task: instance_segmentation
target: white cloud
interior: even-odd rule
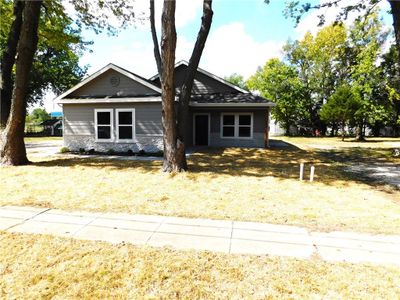
[[[325,26],[327,26],[334,22],[344,6],[355,4],[359,2],[359,0],[347,0],[339,2],[338,6],[333,6],[328,8],[324,8],[319,10],[314,10],[312,11],[302,19],[296,29],[296,31],[301,38],[305,33],[309,31],[313,34],[315,34],[322,28],[316,25],[320,23],[319,15],[325,15]],[[345,20],[345,24],[349,25],[353,24],[356,18],[360,14],[357,12],[351,12],[349,15],[347,20]],[[379,7],[383,13],[384,12],[388,11],[390,8],[388,1],[382,1],[379,3]],[[330,0],[320,0],[320,5],[327,2]]]
[[[213,31],[207,41],[201,63],[201,67],[219,76],[226,76],[234,73],[238,73],[242,75],[246,78],[254,74],[258,66],[264,65],[267,60],[274,57],[282,58],[282,53],[281,51],[284,41],[271,41],[259,42],[253,39],[251,35],[246,32],[244,24],[239,22],[229,24],[224,25]]]

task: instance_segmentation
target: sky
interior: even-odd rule
[[[199,66],[208,71],[222,77],[235,73],[243,75],[245,79],[255,73],[258,67],[263,65],[270,58],[282,58],[282,47],[289,39],[294,40],[299,39],[308,31],[315,33],[319,30],[317,26],[319,21],[318,16],[321,12],[314,11],[305,16],[296,28],[293,20],[284,18],[285,0],[272,0],[268,6],[263,0],[213,0],[213,7],[214,14],[211,28]],[[89,65],[88,74],[95,72],[109,63],[113,63],[145,77],[150,77],[156,74],[156,66],[153,54],[153,43],[151,37],[149,21],[143,21],[122,31],[116,36],[110,36],[105,33],[97,34],[89,30],[83,30],[83,38],[94,43],[81,58],[80,65]],[[176,24],[178,37],[176,55],[176,61],[183,60],[189,60],[197,35],[201,21],[202,5],[202,0],[177,0],[176,9]],[[134,4],[137,16],[148,16],[149,0],[136,0]],[[60,111],[59,107],[52,102],[54,95],[49,92],[44,101],[46,111]],[[156,0],[156,26],[160,36],[162,0]],[[387,1],[382,1],[382,8],[385,22],[390,29],[391,23],[391,16],[386,13],[389,8]],[[327,24],[333,22],[338,9],[332,8],[324,11],[327,17]],[[317,3],[325,0],[311,0],[310,2]],[[111,16],[109,22],[114,22]],[[346,0],[347,3],[354,0]],[[350,16],[348,23],[352,21]]]

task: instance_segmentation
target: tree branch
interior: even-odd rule
[[[161,83],[162,68],[162,64],[159,46],[157,34],[155,24],[155,15],[154,0],[150,0],[150,18],[151,30],[152,38],[154,46],[154,54],[157,66],[158,73]]]

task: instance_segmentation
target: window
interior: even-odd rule
[[[135,140],[135,110],[133,109],[116,109],[116,116],[117,136],[117,140],[120,142],[131,142]]]
[[[250,113],[223,113],[221,116],[221,137],[224,138],[248,138],[246,139],[252,138],[253,126],[253,115]]]
[[[107,142],[113,141],[113,110],[111,109],[96,109],[95,112],[95,127],[96,141]]]

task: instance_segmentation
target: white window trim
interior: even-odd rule
[[[210,146],[211,127],[211,114],[209,113],[194,113],[193,116],[193,145],[196,146],[196,139],[195,124],[196,116],[207,115],[208,117],[208,145],[206,146]]]
[[[137,141],[136,138],[136,130],[135,113],[135,109],[133,108],[123,108],[121,109],[117,109],[115,110],[116,114],[116,135],[117,137],[116,142],[119,143],[132,143]],[[123,124],[121,125],[119,123],[119,112],[131,112],[132,114],[132,124],[130,125]],[[119,127],[121,126],[128,127],[131,126],[132,128],[132,139],[120,139],[119,136]]]
[[[113,142],[114,140],[114,126],[113,113],[113,109],[96,109],[94,110],[95,124],[95,141],[100,143],[103,142]],[[98,126],[108,126],[109,125],[99,124],[101,125],[98,124],[97,113],[99,112],[109,112],[110,114],[110,139],[98,139]]]
[[[221,113],[220,122],[220,138],[223,139],[243,139],[248,140],[253,139],[253,130],[254,118],[253,113],[248,113],[224,112],[226,113]],[[239,134],[239,116],[241,116],[242,115],[246,115],[251,117],[250,130],[250,137],[240,137]],[[226,115],[233,115],[234,117],[234,125],[226,125],[229,126],[234,127],[234,136],[230,137],[227,137],[223,136],[223,126],[224,128],[223,121],[223,117]],[[248,127],[248,125],[244,126],[242,127]]]

